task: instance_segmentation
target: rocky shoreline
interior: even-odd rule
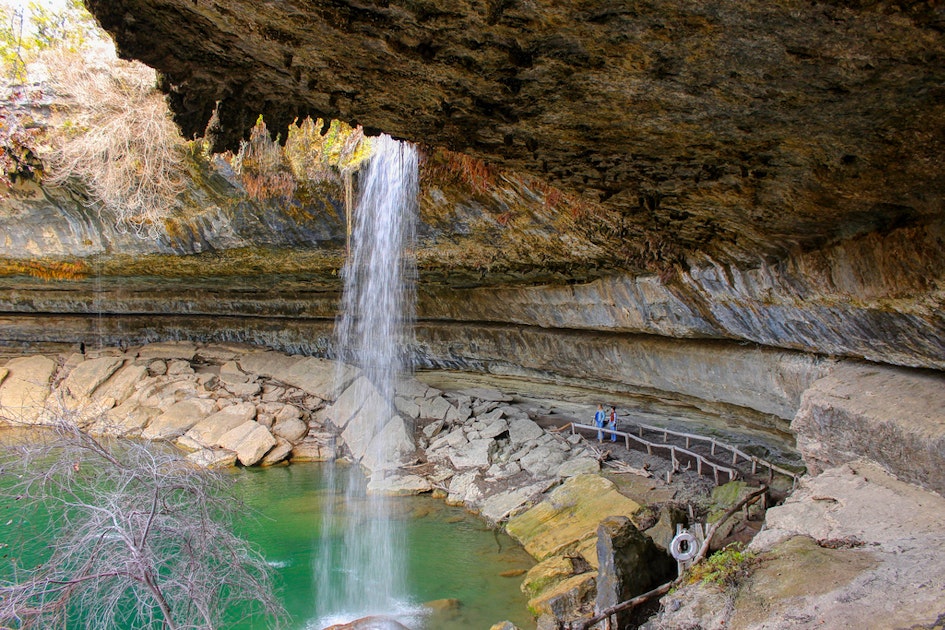
[[[369,491],[401,495],[429,492],[481,515],[491,525],[505,528],[538,562],[523,578],[521,588],[529,597],[529,608],[544,630],[675,577],[675,565],[666,553],[677,524],[720,513],[748,490],[737,482],[712,491],[691,474],[672,485],[635,475],[608,478],[601,474],[602,451],[582,438],[541,421],[552,411],[535,403],[525,403],[489,385],[443,390],[413,378],[397,384],[394,406],[385,410],[387,420],[378,438],[371,438],[366,402],[375,394],[358,369],[316,357],[291,355],[246,345],[222,343],[162,342],[126,349],[112,348],[68,354],[20,356],[0,367],[0,419],[12,424],[44,425],[66,417],[98,435],[133,437],[176,444],[194,464],[207,467],[248,466],[344,458],[361,465],[370,477]],[[893,492],[915,513],[923,495],[931,497],[924,505],[940,510],[941,497],[896,480],[871,464],[847,464],[852,473],[832,467],[805,483],[783,507],[776,508],[751,547],[760,558],[792,558],[791,571],[810,571],[805,544],[837,554],[863,554],[863,545],[872,544],[870,562],[853,559],[848,570],[859,586],[843,597],[868,598],[871,574],[889,582],[896,571],[912,580],[915,570],[902,537],[871,543],[886,521],[866,519],[859,511],[853,517],[864,524],[851,535],[849,519],[832,526],[837,532],[817,536],[808,531],[823,519],[834,524],[834,514],[879,481],[880,490],[899,483],[912,490]],[[648,623],[650,628],[726,627],[765,628],[776,616],[755,610],[749,622],[741,610],[753,610],[741,594],[699,582],[664,598],[661,612]],[[765,515],[755,510],[729,525],[726,540],[752,540]],[[945,538],[925,525],[909,522],[926,548],[945,548]],[[808,593],[799,605],[813,607],[804,619],[822,619],[823,596]],[[615,571],[632,556],[634,584],[614,584]],[[923,591],[931,606],[945,610],[945,591],[939,586]],[[760,569],[741,582],[749,594],[754,580],[771,579]],[[945,577],[945,563],[926,563],[934,575]],[[383,450],[373,447],[370,439],[383,439]],[[912,569],[897,568],[893,562],[906,562]]]

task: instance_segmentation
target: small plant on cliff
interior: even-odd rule
[[[260,200],[280,197],[288,199],[296,192],[296,180],[284,158],[282,149],[277,140],[271,137],[262,116],[260,116],[252,129],[248,140],[241,142],[240,150],[231,163],[233,168],[240,176],[248,196]]]
[[[154,628],[218,628],[239,620],[239,616],[265,617],[277,624],[285,613],[273,594],[269,568],[262,556],[231,531],[238,506],[226,477],[197,468],[169,450],[141,442],[97,440],[70,423],[63,422],[42,433],[30,433],[29,441],[3,451],[0,461],[4,475],[0,488],[4,554],[0,563],[0,627],[34,628],[117,627]],[[33,566],[22,561],[21,550],[30,545],[42,561]]]
[[[361,127],[352,127],[341,121],[333,120],[322,134],[325,125],[322,119],[313,120],[308,118],[289,126],[284,152],[287,160],[298,180],[307,184],[317,184],[323,182],[341,183],[346,175],[359,169],[365,160],[370,157],[372,149],[370,139],[365,137]]]
[[[745,550],[743,546],[738,543],[733,543],[704,560],[696,564],[689,570],[688,583],[693,584],[697,583],[710,584],[724,588],[733,587],[739,580],[747,575],[753,565],[754,554]]]

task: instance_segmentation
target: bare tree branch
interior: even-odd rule
[[[267,627],[278,626],[285,614],[273,593],[269,567],[259,553],[231,531],[232,519],[240,503],[234,499],[227,477],[192,466],[171,449],[131,440],[99,441],[66,421],[47,430],[35,429],[30,443],[4,448],[0,458],[4,481],[0,485],[0,497],[8,505],[16,504],[18,518],[46,519],[24,534],[50,543],[41,565],[26,567],[13,560],[0,564],[0,627],[38,628],[107,627],[150,627],[156,624],[176,630],[223,627],[234,610],[265,617]]]

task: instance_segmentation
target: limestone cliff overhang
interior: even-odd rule
[[[237,0],[87,0],[88,7],[115,38],[121,53],[157,67],[184,135],[210,135],[217,149],[235,147],[261,113],[276,132],[304,115],[336,118],[411,140],[463,151],[505,167],[532,174],[604,205],[622,218],[627,234],[659,234],[669,244],[661,256],[677,261],[695,252],[740,262],[818,247],[859,235],[941,220],[945,176],[940,158],[945,142],[945,8],[935,2],[821,2],[729,0],[707,3],[684,0],[556,2],[514,0],[435,2],[416,0],[287,0],[276,2]]]

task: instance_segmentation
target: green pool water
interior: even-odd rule
[[[391,518],[396,520],[406,543],[407,594],[394,612],[397,619],[413,630],[464,630],[485,629],[506,618],[525,630],[536,625],[526,610],[526,600],[519,588],[522,577],[503,577],[500,573],[526,570],[535,564],[532,559],[507,535],[490,529],[475,516],[429,496],[394,498],[390,503]],[[335,527],[358,527],[357,523],[347,519],[342,487],[337,494],[329,491],[327,465],[312,463],[270,468],[233,469],[237,495],[246,503],[246,511],[236,520],[240,535],[255,544],[273,570],[277,591],[289,614],[290,630],[318,630],[327,625],[366,616],[366,611],[347,611],[343,614],[316,609],[318,589],[348,567],[333,567],[326,579],[316,567],[321,550],[322,511],[332,501]],[[8,578],[14,562],[25,568],[48,558],[48,523],[61,521],[60,516],[43,511],[23,511],[15,501],[4,501],[0,509],[0,578]],[[266,628],[264,620],[227,626],[239,630]],[[333,544],[342,544],[340,532],[329,532]],[[7,473],[0,483],[12,482]]]
[[[496,622],[507,619],[524,628],[535,627],[526,609],[526,600],[519,588],[521,577],[502,577],[500,573],[530,568],[535,563],[510,537],[488,528],[473,515],[427,496],[396,498],[391,503],[391,517],[400,520],[405,530],[409,601],[403,602],[401,621],[412,628],[435,630],[487,629]],[[345,513],[342,498],[328,494],[324,464],[294,464],[290,466],[265,469],[241,469],[235,472],[241,497],[256,513],[255,517],[241,520],[242,535],[258,545],[275,572],[276,582],[292,620],[290,628],[319,629],[323,623],[338,621],[315,609],[316,593],[320,576],[315,575],[320,543],[321,514],[327,501],[333,501],[336,515]],[[422,604],[447,599],[458,599],[458,605],[441,605],[442,610],[431,612]]]

